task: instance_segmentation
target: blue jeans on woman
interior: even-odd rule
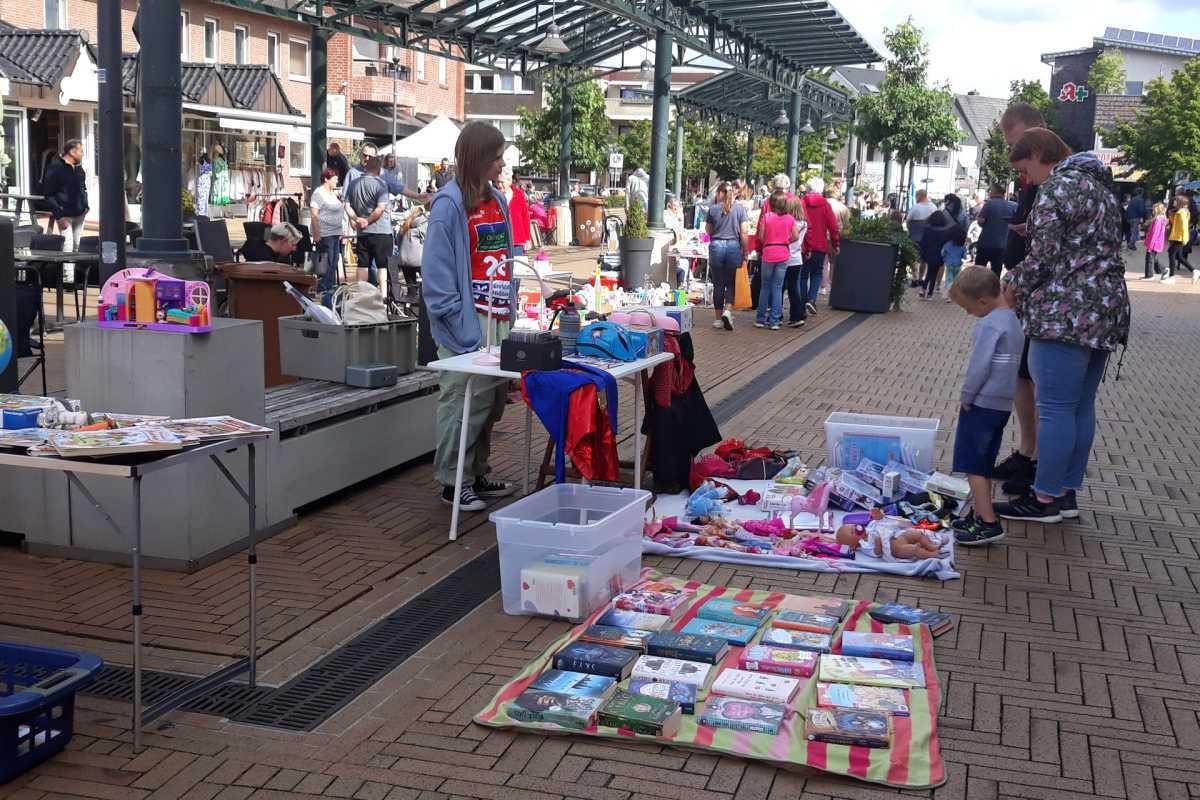
[[[1096,428],[1095,399],[1109,352],[1060,341],[1032,339],[1030,343],[1029,366],[1035,387],[1038,416],[1038,461],[1033,487],[1036,492],[1049,497],[1062,497],[1067,490],[1079,490],[1082,486]]]
[[[807,302],[815,305],[818,298],[823,276],[824,266],[827,254],[819,251],[814,251],[805,259],[800,278],[800,284],[801,294],[805,296]]]
[[[784,279],[787,271],[786,261],[776,262],[763,261],[760,269],[761,279],[756,321],[761,324],[777,326],[781,323]]]
[[[326,273],[318,279],[318,291],[321,295],[323,304],[330,306],[333,291],[338,283],[338,267],[341,254],[341,235],[321,236],[318,241],[317,253],[326,259]]]
[[[713,301],[716,311],[723,311],[727,302],[732,306],[734,298],[734,285],[737,271],[742,262],[742,251],[740,241],[733,239],[713,239],[709,244],[709,273],[714,289]]]

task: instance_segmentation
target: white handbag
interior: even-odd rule
[[[358,282],[344,285],[338,288],[333,297],[332,304],[336,312],[340,315],[343,325],[369,324],[387,322],[388,317],[384,298],[376,287],[366,282]]]

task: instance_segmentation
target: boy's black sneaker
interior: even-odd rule
[[[472,488],[476,494],[483,498],[499,498],[509,496],[515,491],[515,487],[511,484],[501,481],[494,481],[484,477],[480,477],[475,480]]]
[[[992,472],[993,480],[1006,481],[1016,479],[1021,479],[1028,484],[1033,482],[1036,470],[1036,461],[1014,450],[1010,456],[996,465]]]
[[[978,519],[973,509],[968,512],[966,516],[955,519],[951,522],[951,528],[956,532],[969,529]]]
[[[468,486],[464,486],[461,491],[459,496],[460,502],[460,511],[471,512],[481,511],[487,508],[486,503],[481,499],[478,496],[472,488]],[[443,488],[441,499],[444,504],[452,506],[454,502],[454,487],[448,486]]]
[[[1047,503],[1040,502],[1035,493],[1031,491],[1009,502],[995,504],[995,514],[1006,519],[1047,523],[1057,523],[1062,521],[1063,517],[1059,501],[1055,499]]]
[[[1075,519],[1079,517],[1079,513],[1076,494],[1076,490],[1067,490],[1066,494],[1058,500],[1060,506],[1061,514],[1064,519]]]
[[[991,523],[986,522],[973,515],[968,526],[961,528],[955,526],[955,538],[957,543],[967,547],[991,544],[1004,539],[1006,534],[1002,526],[998,520]]]

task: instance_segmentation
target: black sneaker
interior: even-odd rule
[[[998,520],[991,523],[986,522],[974,516],[968,526],[960,529],[956,526],[954,534],[957,543],[964,546],[976,546],[990,544],[1004,539],[1006,534],[1001,524]]]
[[[497,498],[509,496],[515,491],[515,487],[511,484],[501,481],[493,481],[485,477],[481,477],[476,479],[472,488],[477,495],[484,498]]]
[[[788,323],[788,328],[797,328],[804,327],[807,321],[804,320],[793,321]]]
[[[1014,451],[1011,455],[1003,461],[997,464],[993,470],[992,475],[993,479],[1003,481],[1021,479],[1028,483],[1032,483],[1036,470],[1036,461],[1022,454],[1018,451]]]
[[[1067,490],[1066,494],[1058,500],[1060,506],[1061,514],[1064,519],[1075,519],[1079,517],[1079,512],[1077,503],[1076,490]]]
[[[486,509],[486,503],[478,496],[473,488],[464,485],[460,493],[460,511],[476,512]],[[452,506],[454,502],[454,487],[448,486],[443,488],[441,499],[444,504]]]
[[[973,509],[965,516],[955,519],[951,523],[951,527],[955,532],[960,531],[967,530],[976,523],[977,518]]]
[[[995,514],[1006,519],[1050,523],[1057,523],[1062,521],[1063,517],[1060,504],[1057,499],[1044,503],[1037,499],[1036,494],[1031,491],[1009,502],[995,504]]]
[[[817,308],[814,302],[806,302],[806,310],[808,314],[813,315],[817,314]]]

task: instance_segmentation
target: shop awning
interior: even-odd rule
[[[355,101],[352,106],[352,116],[355,126],[363,129],[369,138],[390,141],[392,137],[393,126],[392,108],[391,104],[367,101]],[[426,126],[426,122],[401,110],[396,115],[398,137],[404,138],[413,134]]]

